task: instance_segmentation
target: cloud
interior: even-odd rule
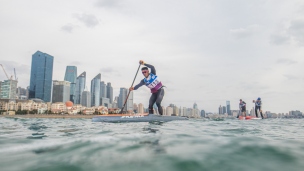
[[[73,65],[78,66],[76,65],[81,65],[83,63],[79,61],[73,61],[69,64]]]
[[[230,33],[235,37],[239,39],[242,38],[250,37],[251,36],[257,32],[258,30],[259,32],[259,25],[251,25],[245,28],[230,29]]]
[[[100,72],[109,73],[113,73],[114,72],[113,68],[107,67],[109,68],[104,68],[100,69]]]
[[[76,14],[73,16],[83,23],[88,27],[92,28],[98,25],[99,23],[98,19],[93,15],[91,14],[86,14],[82,13],[84,14]]]
[[[288,65],[295,64],[298,62],[290,59],[282,58],[280,59],[279,59],[275,62],[279,64],[284,64]]]
[[[275,35],[271,35],[270,38],[270,43],[277,45],[289,44],[290,40],[290,36],[286,35],[282,35],[279,34]]]
[[[6,72],[9,76],[13,74],[14,74],[14,68],[15,68],[17,76],[18,78],[18,75],[21,75],[30,73],[30,66],[18,63],[14,61],[5,61],[1,60],[0,63],[1,64],[2,64]],[[3,72],[2,68],[0,68],[1,70],[0,72]]]
[[[300,20],[295,20],[290,23],[290,27],[288,28],[288,32],[293,38],[295,40],[301,45],[304,45],[304,19],[298,19]]]
[[[295,80],[299,79],[299,77],[292,75],[282,75],[285,77],[289,80]]]
[[[63,26],[62,25],[61,30],[65,32],[72,33],[72,32],[75,27],[71,24],[67,24]]]
[[[106,67],[108,68],[104,68],[100,69],[100,72],[103,77],[112,77],[112,76],[116,77],[120,76],[119,72],[110,67]]]
[[[207,77],[211,75],[209,74],[198,74],[198,76],[203,77]]]
[[[97,5],[95,6],[102,7],[107,7],[109,8],[118,7],[122,5],[122,1],[120,0],[98,0],[95,4]]]

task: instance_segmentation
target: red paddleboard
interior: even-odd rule
[[[257,118],[252,116],[248,116],[244,117],[243,116],[239,116],[239,120],[255,120],[260,119],[262,118]]]

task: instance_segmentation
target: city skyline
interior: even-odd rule
[[[112,95],[113,98],[113,89],[109,89],[108,87],[112,88],[110,82],[107,83],[107,86],[104,81],[101,81],[101,75],[99,72],[91,81],[91,86],[93,82],[94,87],[91,87],[91,91],[95,91],[96,88],[97,92],[94,93],[98,96],[94,97],[95,100],[93,100],[93,96],[92,98],[91,96],[91,92],[89,91],[85,91],[85,89],[78,91],[82,93],[80,94],[86,93],[86,98],[88,93],[91,98],[90,100],[91,103],[90,105],[84,105],[87,106],[94,106],[91,101],[93,101],[97,104],[95,105],[96,107],[98,102],[99,105],[106,104],[107,104],[106,107],[110,107],[107,105],[112,103],[108,97]],[[86,87],[85,83],[86,77],[86,72],[84,72],[78,76],[77,79],[75,88],[78,86],[82,87]],[[218,114],[223,114],[228,113],[226,114],[231,115],[231,111],[229,110],[230,106],[230,101],[226,101],[226,106],[220,106],[218,110]],[[133,90],[130,94],[130,95],[126,104],[126,110],[132,110],[133,108],[133,96]],[[122,89],[123,89],[124,94],[123,92],[122,98],[118,98],[120,99],[125,99],[128,92],[127,88],[123,88],[120,88],[120,91],[119,96],[121,96],[121,93]],[[77,70],[77,66],[67,66],[66,71],[67,74],[68,68],[71,69],[70,67]],[[85,101],[86,100],[81,100],[81,96],[80,98],[80,102],[74,104],[79,104],[88,103],[83,101]],[[195,101],[192,108],[194,109],[198,109],[197,106],[198,106]],[[118,106],[123,105],[124,100],[120,100],[121,105],[118,101]],[[53,83],[58,84],[57,82],[63,82],[61,81],[53,80]],[[211,111],[207,111],[207,113],[215,113],[217,112]],[[53,87],[52,96],[53,98],[54,94],[54,85]],[[174,104],[170,103],[168,107],[169,107]],[[103,88],[105,92],[101,93]],[[205,112],[203,113],[206,113],[204,109],[200,110]],[[15,90],[20,90],[18,89],[22,87],[17,87],[19,88]],[[66,78],[67,77],[65,73],[65,80]],[[103,96],[106,96],[106,98],[103,98]],[[42,52],[38,51],[35,54],[38,52],[40,53]],[[102,102],[102,98],[103,100],[104,101],[106,102]],[[175,105],[172,109],[174,110]],[[69,97],[69,101],[70,99],[72,97]],[[79,85],[79,84],[83,84],[84,85]],[[17,95],[17,92],[14,93]],[[75,94],[76,94],[76,90],[75,90]],[[53,99],[52,102],[54,102]]]
[[[62,80],[66,66],[77,66],[78,72],[87,71],[86,85],[90,86],[90,81],[96,74],[101,73],[102,79],[112,83],[114,96],[118,95],[120,87],[129,88],[135,75],[139,59],[155,66],[158,76],[166,87],[163,102],[165,106],[171,103],[184,106],[190,106],[194,101],[208,111],[217,111],[219,104],[224,105],[226,99],[230,101],[231,109],[238,109],[238,99],[244,99],[247,103],[249,108],[253,106],[250,102],[258,97],[262,97],[264,109],[276,112],[286,112],[290,110],[304,110],[302,103],[304,91],[303,86],[304,82],[302,74],[304,70],[303,27],[304,19],[302,14],[304,2],[299,0],[283,1],[212,1],[191,1],[186,3],[162,1],[149,2],[139,1],[133,3],[118,1],[109,2],[100,0],[86,2],[82,1],[66,1],[61,3],[53,1],[47,3],[35,0],[31,3],[12,0],[0,3],[0,20],[4,25],[1,30],[1,34],[4,41],[1,42],[0,61],[4,66],[9,75],[13,75],[13,68],[16,68],[19,86],[27,88],[29,80],[31,55],[38,49],[55,57],[53,71],[53,80]],[[148,88],[141,88],[134,92],[134,102],[147,102],[150,95]],[[135,85],[143,78],[140,72],[135,81]],[[5,80],[5,74],[1,73],[0,80]],[[28,16],[26,21],[20,16]],[[16,4],[20,4],[16,10]]]

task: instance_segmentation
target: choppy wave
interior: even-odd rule
[[[303,119],[287,119],[277,120],[273,119],[251,121],[227,120],[218,121],[208,120],[202,120],[176,121],[162,124],[142,123],[94,123],[87,119],[34,119],[0,118],[0,169],[6,171],[93,171],[97,170],[126,171],[183,171],[187,170],[196,171],[213,171],[223,170],[232,171],[237,170],[256,171],[260,170],[293,171],[302,171],[304,167],[304,140]]]

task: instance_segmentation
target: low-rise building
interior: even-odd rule
[[[55,102],[57,103],[52,103],[51,108],[51,112],[54,113],[61,114],[66,112],[66,107],[65,103],[61,102]]]

